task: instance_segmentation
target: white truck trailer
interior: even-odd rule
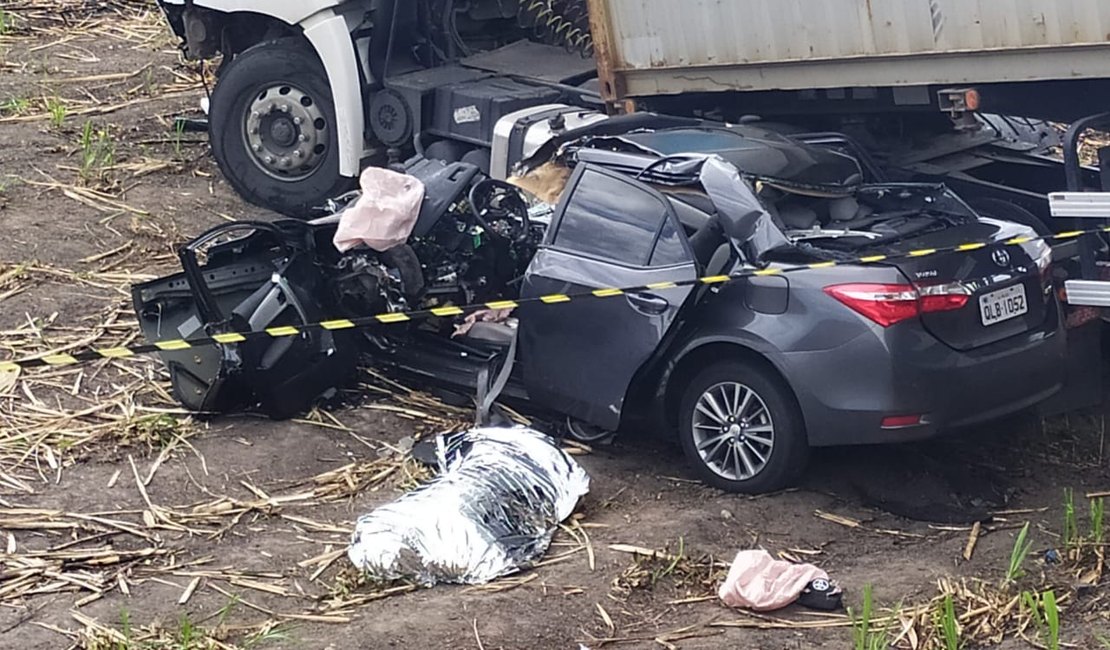
[[[1097,170],[1080,166],[1075,142],[1065,142],[1069,167],[1046,155],[1055,133],[1038,121],[976,117],[988,113],[1073,123],[1110,105],[1110,4],[1087,0],[437,0],[159,0],[191,57],[223,55],[212,103],[211,136],[215,155],[228,179],[247,199],[286,213],[300,213],[348,186],[363,166],[406,157],[416,149],[446,160],[468,158],[488,169],[496,132],[503,134],[497,167],[519,156],[524,130],[572,127],[583,116],[569,109],[652,110],[677,114],[697,113],[736,121],[760,118],[792,132],[837,132],[895,176],[942,177],[964,194],[1015,220],[1049,223],[1048,193],[1100,184]]]
[[[900,179],[942,180],[983,210],[1027,224],[1032,215],[1041,231],[1090,227],[1092,220],[1110,217],[1110,175],[1110,148],[1092,149],[1081,159],[1080,144],[1087,130],[1109,127],[1110,123],[1110,3],[1079,0],[606,0],[591,2],[592,32],[603,98],[616,110],[652,109],[672,113],[700,112],[738,121],[753,114],[801,130],[837,131],[877,160],[888,174]],[[1060,245],[1056,259],[1083,259],[1082,270],[1072,265],[1069,295],[1073,304],[1110,307],[1110,284],[1103,283],[1096,254],[1103,246],[1097,237]],[[1063,164],[1051,149],[1053,132],[1043,120],[1072,125],[1062,139]],[[1041,120],[1005,118],[974,119],[979,112]]]

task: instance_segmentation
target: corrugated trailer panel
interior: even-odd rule
[[[779,90],[860,86],[897,86],[1004,82],[1110,77],[1110,0],[593,0],[594,29],[605,68],[613,72],[616,97],[710,90]]]

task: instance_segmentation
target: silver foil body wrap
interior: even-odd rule
[[[347,556],[374,580],[410,579],[428,587],[437,583],[482,584],[530,565],[546,552],[558,524],[572,514],[580,498],[588,492],[589,478],[585,471],[548,436],[524,427],[507,428],[482,428],[438,438],[440,474],[428,483],[359,518]]]

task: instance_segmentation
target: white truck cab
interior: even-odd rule
[[[586,0],[468,0],[158,0],[190,58],[223,57],[209,107],[209,130],[214,156],[231,185],[247,200],[291,216],[300,216],[350,188],[364,165],[397,163],[415,152],[452,162],[466,159],[499,178],[522,156],[526,141],[534,143],[537,134],[603,117],[600,100],[590,86],[597,70],[591,58]],[[496,131],[505,135],[498,147],[499,169],[490,169]],[[532,135],[521,138],[516,123],[523,122]],[[513,124],[496,126],[507,115],[513,115]]]

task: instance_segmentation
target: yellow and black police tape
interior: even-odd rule
[[[695,286],[718,286],[746,278],[779,275],[809,270],[833,268],[838,266],[878,264],[901,259],[920,258],[941,254],[970,252],[994,246],[1017,246],[1038,241],[1065,241],[1092,234],[1110,234],[1110,226],[1094,229],[1070,231],[1047,236],[1019,237],[999,243],[977,242],[942,248],[913,250],[902,254],[863,256],[847,260],[819,262],[799,265],[749,269],[730,275],[722,275],[620,288],[603,288],[567,294],[552,294],[523,299],[493,301],[462,306],[444,306],[412,311],[387,313],[358,318],[343,318],[296,326],[281,326],[258,331],[221,333],[186,339],[169,339],[145,345],[84,350],[72,353],[58,353],[21,360],[0,361],[0,372],[33,368],[67,366],[107,359],[118,359],[161,352],[177,351],[199,347],[237,344],[256,339],[273,339],[298,336],[311,332],[365,329],[379,326],[406,323],[427,319],[457,317],[488,309],[498,310],[513,309],[526,304],[558,305],[583,300],[607,299],[628,294]]]

